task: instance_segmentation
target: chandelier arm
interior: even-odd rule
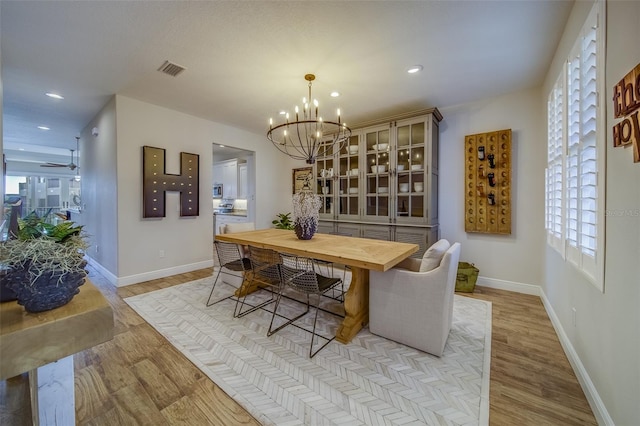
[[[312,84],[315,79],[315,75],[307,73],[304,77],[308,82],[308,101],[303,100],[302,120],[299,119],[298,108],[296,107],[295,122],[288,122],[289,117],[287,114],[287,122],[277,126],[271,127],[267,133],[267,137],[279,151],[295,159],[304,160],[309,164],[314,164],[318,156],[326,156],[329,151],[340,152],[351,135],[351,131],[347,126],[340,123],[340,113],[338,109],[338,122],[329,121],[325,122],[320,118],[317,103],[312,97]],[[322,140],[326,133],[328,139]],[[315,106],[315,116],[312,110]],[[282,130],[282,135],[277,134]]]

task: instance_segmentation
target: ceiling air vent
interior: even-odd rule
[[[165,61],[158,69],[158,71],[160,71],[168,75],[175,77],[179,74],[183,72],[186,68],[171,62],[167,61]]]

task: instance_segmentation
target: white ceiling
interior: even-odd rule
[[[338,1],[328,2],[306,1],[4,1],[0,2],[4,137],[5,154],[24,147],[28,151],[59,153],[67,160],[70,148],[75,148],[75,138],[114,93],[120,94],[261,134],[266,133],[270,116],[276,118],[279,109],[292,109],[307,93],[306,73],[316,73],[313,93],[327,117],[339,105],[343,120],[350,124],[417,109],[457,105],[540,85],[554,52],[574,1],[552,0],[450,1]],[[188,68],[175,78],[156,71],[166,59]],[[425,66],[421,73],[409,75],[405,69],[416,63]],[[66,96],[59,102],[43,95],[50,90]],[[328,97],[332,89],[343,95],[336,99]],[[37,130],[37,125],[48,125],[51,131]]]

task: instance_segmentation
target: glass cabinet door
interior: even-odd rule
[[[426,188],[425,175],[425,166],[426,162],[425,153],[425,120],[397,125],[396,132],[395,168],[397,200],[396,209],[398,221],[409,221],[422,220],[425,216],[425,192]]]
[[[360,196],[360,140],[359,135],[352,135],[349,140],[342,148],[339,153],[338,160],[338,196],[337,200],[338,206],[338,219],[357,218],[359,214]]]
[[[365,193],[365,203],[364,216],[371,220],[388,221],[391,214],[390,208],[391,192],[393,188],[390,187],[391,180],[390,165],[391,167],[390,146],[390,130],[388,126],[380,126],[382,127],[367,129],[364,134],[364,139],[366,150],[366,158],[365,183],[364,187]]]
[[[334,163],[334,156],[333,149],[331,146],[326,152],[326,156],[316,158],[316,170],[315,174],[316,178],[316,186],[315,191],[320,197],[321,201],[320,214],[320,218],[328,219],[332,219],[334,215],[334,177],[338,173]],[[325,151],[321,147],[320,152]]]

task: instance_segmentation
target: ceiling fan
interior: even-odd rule
[[[74,163],[74,152],[79,150],[79,137],[76,137],[76,142],[77,148],[76,150],[70,149],[71,155],[71,162],[68,164],[53,163],[49,162],[44,164],[41,164],[40,167],[66,167],[73,171],[74,170],[79,167],[78,166],[78,165]]]

